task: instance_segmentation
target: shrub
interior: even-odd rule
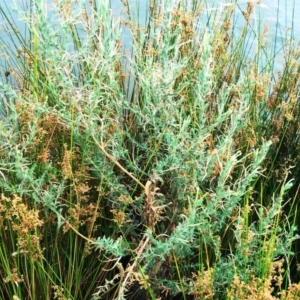
[[[201,299],[291,299],[298,296],[298,285],[292,282],[289,268],[293,255],[292,243],[296,240],[297,201],[299,182],[292,179],[299,168],[297,157],[299,148],[297,128],[299,116],[297,87],[298,51],[291,43],[286,46],[284,70],[277,76],[271,66],[275,59],[265,49],[266,34],[259,26],[256,38],[260,45],[251,58],[246,55],[254,27],[249,20],[254,7],[250,0],[244,15],[246,21],[237,41],[234,20],[235,6],[228,6],[222,15],[208,13],[203,1],[192,1],[190,6],[180,1],[153,2],[147,13],[147,22],[144,29],[133,16],[129,3],[124,3],[128,19],[119,19],[112,16],[108,1],[54,1],[48,14],[42,1],[34,1],[31,11],[18,9],[18,14],[26,25],[26,37],[19,32],[1,6],[1,11],[15,47],[6,47],[5,76],[0,84],[3,98],[0,138],[1,239],[0,254],[1,297],[7,299],[123,299],[134,288],[144,287],[151,299],[172,297],[180,292],[177,297]],[[122,28],[131,31],[132,49],[130,55],[122,45]],[[129,255],[134,258],[127,268],[119,258]]]

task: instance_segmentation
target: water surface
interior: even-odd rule
[[[290,0],[260,0],[262,1],[254,0],[254,11],[250,21],[253,27],[253,32],[254,36],[259,29],[262,21],[268,28],[270,45],[276,41],[277,46],[273,48],[273,54],[279,57],[277,61],[278,68],[280,68],[281,45],[283,44],[287,36],[293,38],[300,36],[300,18],[295,17],[300,14],[300,1]],[[19,8],[35,9],[29,5],[35,1],[31,0],[16,0],[14,2],[3,0],[0,5],[9,18],[23,35],[28,39],[28,33],[25,28],[24,23],[20,21],[18,16],[13,9],[18,4]],[[141,27],[145,26],[149,5],[152,0],[129,0],[129,10],[132,18],[139,21]],[[0,75],[4,75],[8,66],[3,51],[4,47],[8,47],[12,48],[18,47],[18,41],[15,45],[12,41],[13,36],[11,36],[4,29],[0,33],[0,51],[2,51],[0,58],[0,64],[2,71],[0,67]],[[231,5],[228,1],[204,0],[201,2],[205,3],[205,10],[206,14],[215,13],[222,15],[227,7]],[[234,19],[237,36],[245,21],[241,12],[247,8],[247,1],[237,1],[237,7],[235,13]],[[115,19],[127,17],[124,13],[125,8],[120,0],[111,0],[109,1],[112,14]],[[122,28],[122,39],[124,48],[129,49],[132,42],[130,32],[124,25]],[[51,14],[53,0],[47,0],[45,3],[45,14]],[[4,24],[3,16],[0,15],[0,24]],[[169,3],[175,4],[180,0],[174,0]],[[286,29],[293,27],[293,32]],[[205,26],[205,16],[203,19],[203,26]],[[253,47],[256,46],[254,42]]]

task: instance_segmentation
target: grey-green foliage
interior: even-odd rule
[[[0,187],[3,193],[25,196],[43,208],[43,213],[48,218],[52,212],[56,215],[56,229],[58,234],[65,222],[66,211],[76,197],[76,191],[72,190],[78,178],[63,178],[61,168],[66,148],[74,153],[74,165],[89,179],[96,181],[99,185],[90,200],[97,201],[102,210],[98,217],[105,225],[97,227],[96,234],[105,232],[112,235],[97,236],[93,246],[104,253],[122,257],[131,246],[137,247],[141,236],[146,235],[150,240],[138,258],[146,269],[171,256],[186,262],[190,257],[210,255],[215,257],[209,262],[199,259],[199,269],[206,264],[213,263],[216,291],[232,281],[236,268],[243,281],[249,279],[250,273],[246,269],[250,266],[261,276],[267,263],[263,258],[271,259],[278,255],[289,254],[296,227],[279,224],[278,217],[282,210],[284,193],[291,186],[287,183],[268,208],[255,204],[258,221],[251,223],[246,219],[247,207],[245,200],[263,171],[261,167],[272,142],[265,141],[245,150],[237,140],[248,126],[251,98],[251,93],[243,93],[235,85],[223,83],[217,88],[214,71],[217,67],[212,54],[214,46],[214,36],[206,30],[183,42],[183,31],[173,26],[172,13],[173,1],[164,1],[161,8],[164,12],[160,25],[149,35],[141,33],[134,36],[132,56],[127,70],[123,69],[122,55],[118,45],[121,32],[118,22],[114,21],[107,2],[98,0],[90,11],[94,17],[88,25],[81,17],[85,1],[81,1],[74,13],[61,16],[61,12],[55,10],[49,18],[43,12],[41,1],[37,1],[34,15],[24,17],[30,29],[31,36],[35,42],[24,49],[30,50],[33,58],[38,53],[39,59],[28,65],[21,63],[33,92],[21,95],[2,82],[0,86],[7,101],[4,109],[9,112],[7,119],[1,119],[0,130],[1,163],[0,168]],[[35,161],[41,149],[36,149],[42,120],[45,115],[53,117],[62,131],[55,131],[59,139],[45,166]],[[161,179],[158,185],[161,190],[153,193],[153,205],[165,205],[152,231],[144,223],[145,191],[140,187],[146,184],[153,172]],[[127,217],[123,224],[106,225],[104,221],[114,208],[122,210]],[[26,108],[34,105],[34,116],[31,120],[20,122],[20,112],[12,100],[16,100]],[[129,85],[133,82],[133,95],[129,100],[120,77],[123,71],[133,74]],[[227,251],[232,251],[225,257],[221,257],[223,239],[225,231],[233,231]],[[271,240],[274,254],[264,253],[267,239]],[[153,55],[145,55],[146,43],[155,50]],[[196,263],[188,263],[183,270],[194,271]],[[120,200],[120,194],[132,200],[128,205]],[[254,235],[245,248],[245,241],[251,231]],[[48,134],[43,146],[49,147],[47,138],[56,139]],[[193,51],[186,53],[185,47],[192,47]],[[208,248],[212,253],[200,253]],[[128,176],[128,171],[136,180]],[[250,255],[245,257],[245,249]]]
[[[271,264],[276,260],[283,259],[289,262],[289,257],[293,254],[291,247],[292,243],[300,237],[296,234],[297,228],[293,225],[291,225],[287,222],[279,224],[279,216],[284,214],[282,203],[284,195],[292,186],[291,182],[287,182],[283,186],[278,195],[273,195],[273,201],[269,208],[256,206],[254,203],[249,207],[241,208],[234,224],[233,230],[235,242],[231,250],[231,254],[225,257],[220,258],[215,267],[215,280],[216,291],[223,290],[225,286],[229,286],[235,274],[242,281],[247,283],[253,281],[253,275],[263,280],[268,280],[270,272],[275,270]],[[257,212],[257,221],[249,223],[249,215],[253,210]],[[288,271],[286,275],[290,281],[290,275]]]
[[[202,79],[195,82],[186,82],[180,83],[185,87],[193,86],[194,98],[190,99],[192,103],[190,111],[184,108],[186,99],[180,94],[181,90],[176,90],[171,83],[175,82],[187,62],[175,54],[179,46],[175,39],[173,47],[174,54],[165,55],[167,45],[163,44],[158,62],[153,69],[147,66],[141,69],[140,64],[136,67],[136,73],[143,95],[140,116],[144,117],[146,127],[157,135],[149,134],[149,139],[155,139],[162,142],[163,152],[155,152],[156,159],[153,163],[153,168],[160,174],[166,176],[173,173],[172,181],[178,190],[172,201],[180,203],[188,203],[188,213],[180,215],[177,226],[171,234],[155,237],[149,230],[148,234],[151,239],[151,245],[143,256],[148,257],[158,256],[162,259],[167,255],[175,253],[177,257],[183,258],[191,255],[198,246],[199,236],[206,235],[206,242],[218,249],[220,232],[226,224],[234,209],[242,205],[244,195],[260,174],[261,170],[260,166],[268,151],[271,142],[262,143],[261,148],[253,149],[245,157],[234,145],[235,137],[245,126],[248,110],[246,99],[239,101],[237,106],[228,106],[232,86],[224,87],[223,91],[219,96],[213,114],[209,115],[208,106],[205,101],[214,88],[212,70],[213,62],[208,54],[212,41],[207,33],[199,44],[202,54],[200,56],[204,67],[199,70],[196,78]],[[217,163],[220,169],[216,190],[201,190],[201,182],[210,178]],[[205,140],[215,134],[215,149],[208,148]],[[238,179],[232,175],[233,169],[240,169]],[[193,199],[189,192],[194,189],[198,190]],[[168,60],[168,72],[164,72],[167,65],[164,60]],[[195,121],[193,114],[202,117]],[[159,118],[155,118],[159,111]]]
[[[247,189],[259,175],[260,170],[259,165],[267,151],[269,145],[265,145],[259,150],[255,151],[254,158],[254,162],[233,187],[219,184],[216,192],[209,195],[209,200],[205,201],[207,194],[201,196],[197,192],[195,199],[189,199],[190,207],[187,215],[182,215],[182,220],[171,235],[157,240],[153,239],[150,253],[160,256],[161,258],[165,255],[174,252],[179,257],[185,257],[192,252],[193,247],[196,247],[200,237],[198,236],[208,232],[211,236],[218,236],[220,231],[223,227],[234,209],[240,206]],[[237,160],[234,154],[229,162],[232,167],[242,162]]]
[[[117,257],[120,257],[125,255],[125,250],[127,245],[128,246],[126,242],[121,239],[123,238],[119,238],[115,240],[109,237],[102,236],[104,237],[102,237],[97,238],[97,239],[94,243],[96,247],[96,250],[99,249],[105,253],[108,254],[112,254]]]

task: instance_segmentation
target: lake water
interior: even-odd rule
[[[299,36],[300,32],[300,18],[296,17],[300,15],[300,0],[253,0],[254,6],[254,11],[251,21],[255,27],[261,19],[269,27],[269,36],[274,40],[276,39],[279,43],[284,42],[286,35],[286,28],[294,27],[294,36]],[[139,3],[138,7],[141,23],[146,22],[146,12],[150,0],[130,0],[131,11],[135,12],[137,9],[136,3]],[[232,1],[223,1],[207,0],[201,2],[206,3],[206,12],[215,11],[221,14],[224,10]],[[248,1],[243,1],[236,1],[238,5],[236,10],[237,30],[242,26],[244,19],[241,12],[246,9]],[[111,4],[113,13],[116,17],[122,14],[122,10],[124,7],[120,0],[112,0]],[[124,40],[126,44],[130,43],[130,33],[124,29]],[[175,3],[179,1],[174,0]]]
[[[300,30],[300,18],[296,17],[300,15],[300,1],[296,0],[253,0],[254,6],[254,13],[252,19],[253,24],[261,19],[267,24],[270,30],[270,34],[273,38],[277,38],[279,40],[285,38],[285,29],[292,26],[294,27],[296,36],[299,36]],[[16,14],[12,11],[11,7],[17,4],[21,5],[22,7],[29,6],[29,3],[33,0],[20,0],[13,1],[1,0],[0,5],[6,13],[10,14],[13,20],[21,31],[24,29]],[[129,0],[130,6],[130,10],[132,14],[138,13],[141,24],[145,23],[147,9],[151,0]],[[225,7],[229,5],[229,2],[235,2],[233,1],[226,1],[205,0],[201,1],[206,4],[205,10],[209,11],[215,11],[221,14]],[[119,17],[124,9],[123,3],[119,0],[111,0],[110,3],[112,12],[115,18]],[[236,1],[238,5],[237,4],[236,16],[240,15],[240,19],[243,20],[242,11],[246,9],[248,1],[242,0],[244,1]],[[130,33],[124,28],[124,42],[128,44],[130,41]],[[4,31],[0,35],[4,42],[8,42],[9,38]],[[48,4],[50,7],[53,0],[48,0]],[[4,22],[1,15],[0,17],[0,23]],[[175,4],[179,0],[174,0]],[[242,24],[239,20],[237,24]]]
[[[255,28],[258,24],[259,20],[263,20],[269,29],[269,36],[274,40],[276,39],[279,43],[284,42],[286,35],[286,28],[294,26],[294,32],[291,36],[299,36],[300,32],[300,18],[296,17],[300,14],[300,1],[296,0],[254,0],[254,11],[251,22]],[[9,15],[21,32],[25,31],[23,23],[19,21],[17,16],[10,7],[17,3],[21,3],[21,7],[28,6],[34,0],[17,0],[13,1],[1,0],[0,5],[5,12]],[[147,15],[146,13],[148,9],[151,0],[129,0],[130,6],[130,10],[132,14],[138,14],[141,25],[145,24]],[[229,4],[230,1],[203,0],[202,2],[206,3],[205,7],[206,13],[215,12],[221,14]],[[246,9],[248,1],[235,1],[238,3],[235,16],[237,32],[245,20],[244,19],[241,12]],[[124,6],[120,0],[111,0],[110,2],[112,14],[115,18],[119,18],[124,10]],[[131,40],[129,29],[123,28],[123,38],[122,38],[125,48],[130,48]],[[10,37],[3,29],[0,33],[0,43],[12,46]],[[0,70],[0,75],[3,75],[5,71],[5,61],[0,56],[0,66],[4,66]],[[50,8],[54,0],[52,0],[48,0],[47,3]],[[0,15],[0,25],[3,21]],[[176,3],[180,0],[174,0],[173,4]],[[280,51],[279,47],[276,51]]]

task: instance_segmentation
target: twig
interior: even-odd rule
[[[103,152],[105,156],[109,159],[116,165],[125,173],[131,178],[141,187],[144,189],[145,189],[145,186],[134,176],[123,167],[113,156],[108,153],[105,149],[97,140],[93,134],[92,133],[92,138],[101,151]]]

